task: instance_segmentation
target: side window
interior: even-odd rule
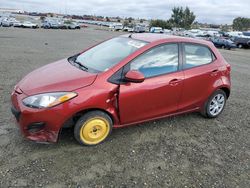
[[[159,46],[154,48],[143,54],[134,60],[130,63],[130,69],[133,70],[137,70],[144,74],[145,78],[153,77],[156,76],[168,73],[174,72],[178,70],[178,44],[167,44],[165,45]]]
[[[185,44],[184,47],[185,57],[185,61],[184,68],[190,68],[206,64],[210,63],[213,61],[214,57],[213,53],[208,49],[210,48],[201,45],[191,44]]]

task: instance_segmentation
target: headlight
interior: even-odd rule
[[[24,99],[23,100],[23,104],[26,106],[34,108],[43,108],[52,107],[67,101],[77,96],[77,94],[73,92],[56,92],[54,93],[47,93],[35,95],[28,97]]]

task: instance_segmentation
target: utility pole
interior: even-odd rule
[[[67,11],[67,0],[64,1],[65,11],[66,16],[68,14]]]

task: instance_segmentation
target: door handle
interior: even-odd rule
[[[216,69],[212,71],[210,75],[212,76],[216,76],[218,74],[219,70],[217,69]]]
[[[179,84],[182,80],[183,79],[173,79],[168,83],[172,86],[175,86]]]

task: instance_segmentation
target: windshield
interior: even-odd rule
[[[101,72],[106,71],[118,63],[126,57],[145,45],[147,44],[147,42],[136,40],[129,38],[122,37],[118,37],[104,42],[77,56],[75,59],[75,61],[83,65],[89,69],[90,70],[94,70],[97,72]]]

